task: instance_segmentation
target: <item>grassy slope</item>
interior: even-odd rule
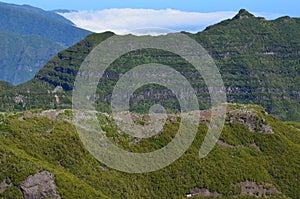
[[[234,194],[238,194],[241,190],[231,185],[248,180],[260,183],[268,182],[274,185],[282,194],[279,198],[285,197],[296,198],[300,195],[299,183],[300,163],[300,131],[295,128],[300,123],[284,123],[270,115],[266,115],[262,109],[255,106],[246,107],[254,110],[261,117],[265,118],[268,124],[270,124],[275,133],[271,134],[257,133],[250,132],[242,125],[227,123],[221,136],[221,140],[236,147],[225,147],[217,144],[212,152],[204,159],[198,158],[198,151],[204,137],[206,126],[200,125],[197,136],[189,150],[180,158],[168,167],[151,173],[143,174],[126,174],[106,167],[93,158],[85,149],[80,141],[75,129],[66,119],[70,117],[70,110],[60,114],[57,118],[52,120],[44,117],[38,117],[27,113],[23,121],[18,120],[24,113],[13,115],[5,114],[1,116],[0,133],[0,154],[1,166],[0,181],[12,182],[14,186],[1,195],[14,195],[10,198],[17,198],[21,196],[17,189],[18,185],[29,175],[45,169],[55,174],[58,193],[64,198],[101,198],[105,196],[115,198],[183,198],[193,187],[207,188],[211,191],[216,191],[222,194],[224,198],[229,198]],[[166,126],[163,134],[145,140],[134,146],[129,144],[129,140],[125,139],[124,135],[115,133],[115,127],[106,128],[112,140],[120,140],[119,144],[128,150],[142,152],[154,150],[169,142],[176,131],[178,121]],[[250,145],[254,143],[260,147],[260,151]]]

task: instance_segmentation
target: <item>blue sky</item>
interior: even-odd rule
[[[156,9],[164,9],[169,8],[177,10],[197,12],[205,12],[228,11],[237,11],[241,8],[245,8],[251,12],[255,12],[264,13],[262,12],[294,16],[300,16],[300,0],[26,0],[6,0],[3,2],[9,2],[19,4],[28,4],[42,8],[48,10],[61,8],[64,9],[87,10],[98,10],[110,8],[133,8]]]
[[[208,26],[233,17],[241,8],[245,8],[254,15],[264,17],[268,19],[274,19],[280,16],[288,15],[294,17],[300,17],[300,0],[71,0],[5,0],[6,3],[23,4],[27,4],[47,10],[61,9],[78,10],[75,12],[60,14],[72,21],[76,26],[95,32],[113,31],[118,34],[136,33],[132,30],[151,28],[158,28],[169,29],[165,32],[185,31],[192,32],[200,32]],[[152,29],[144,34],[151,34],[153,30],[153,34],[159,34],[161,29],[157,32]]]

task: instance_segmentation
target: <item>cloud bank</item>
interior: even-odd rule
[[[159,10],[145,9],[135,9],[128,8],[124,9],[108,9],[96,11],[78,11],[66,13],[59,13],[71,21],[79,27],[95,32],[100,33],[98,32],[111,31],[120,34],[126,34],[130,33],[137,34],[150,34],[154,35],[161,34],[168,32],[176,31],[176,32],[180,31],[197,32],[202,30],[208,26],[229,18],[235,16],[236,12],[217,12],[207,13],[187,12],[170,9]],[[135,29],[144,29],[137,32]],[[167,31],[166,29],[170,30],[172,31]]]

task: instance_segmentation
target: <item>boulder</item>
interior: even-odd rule
[[[21,183],[21,188],[23,195],[25,199],[42,199],[47,198],[56,199],[60,199],[60,197],[56,192],[56,186],[54,180],[54,175],[51,173],[47,171],[43,171],[43,172],[35,174],[36,175],[30,175],[25,181]]]

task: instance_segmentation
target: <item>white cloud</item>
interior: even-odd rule
[[[144,30],[139,31],[139,34],[161,34],[167,32],[163,29],[167,29],[175,31],[182,31],[197,32],[202,30],[206,27],[225,19],[232,18],[237,12],[217,12],[207,13],[187,12],[170,9],[161,10],[143,9],[135,9],[128,8],[124,9],[108,9],[96,11],[79,11],[67,13],[59,13],[70,20],[79,27],[96,32],[112,31],[118,34],[136,33],[135,29],[144,29]],[[153,28],[147,30],[143,28]]]

